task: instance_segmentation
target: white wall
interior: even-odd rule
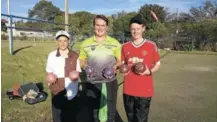
[[[26,36],[29,37],[53,37],[53,35],[51,33],[47,32],[42,32],[27,30],[22,30],[12,29],[13,31],[13,36],[18,37]],[[8,35],[9,29],[8,27],[7,32],[7,33],[4,34],[7,35]],[[12,27],[15,27],[15,24],[12,24]],[[6,22],[6,26],[9,26],[8,22],[7,24]]]

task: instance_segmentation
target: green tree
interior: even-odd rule
[[[141,15],[143,19],[147,21],[148,23],[152,23],[155,22],[155,21],[151,14],[151,10],[157,15],[158,19],[160,22],[164,22],[166,17],[168,14],[167,9],[163,7],[156,4],[146,4],[142,6],[141,7],[139,11],[140,16]]]
[[[153,38],[157,39],[155,38],[161,38],[166,35],[168,34],[168,32],[167,28],[166,28],[164,23],[158,22],[152,24],[152,29],[147,30],[144,35],[146,37]]]
[[[123,14],[116,19],[114,20],[113,25],[113,33],[116,35],[120,35],[122,34],[127,35],[129,32],[129,22],[131,18],[137,15],[137,13],[135,12],[130,12],[132,13],[128,13],[123,15]]]
[[[192,7],[189,11],[191,12],[189,13],[180,13],[180,21],[201,21],[205,19],[212,19],[217,18],[217,2],[215,1],[208,1],[204,2],[201,6],[197,7]]]
[[[190,23],[182,23],[181,28],[189,35],[195,39],[195,48],[199,50],[206,50],[213,51],[217,51],[217,49],[215,48],[214,48],[217,42],[217,19],[208,19],[206,20],[202,20],[198,22]]]
[[[64,24],[64,15],[58,15],[58,16],[55,16],[55,19],[54,20],[55,23],[63,23]],[[53,28],[54,30],[64,30],[65,27],[64,25],[54,25],[54,28]],[[70,21],[70,19],[69,20]],[[69,16],[70,16],[70,15]],[[70,17],[69,17],[70,18]]]
[[[113,24],[114,20],[112,16],[109,16],[107,17],[109,21],[109,26],[108,24],[109,29],[109,33],[113,33]]]
[[[80,11],[82,12],[78,12],[74,13],[71,17],[73,21],[74,18],[74,22],[72,21],[71,20],[72,24],[72,29],[77,29],[75,30],[78,34],[87,35],[91,35],[93,32],[93,21],[92,21],[95,16],[95,15],[85,11]]]
[[[91,35],[93,32],[92,26],[93,22],[92,21],[95,16],[95,15],[85,11],[80,11],[82,12],[78,12],[71,14],[69,14],[69,31],[73,32],[76,35]],[[60,16],[56,16],[54,20],[55,23],[64,23],[64,15],[58,15]],[[54,28],[58,30],[64,29],[64,25],[55,25],[55,27]]]
[[[28,15],[30,18],[34,18],[43,20],[52,21],[54,20],[55,16],[61,15],[62,12],[61,11],[58,7],[54,6],[51,1],[47,1],[41,0],[43,1],[38,1],[40,2],[36,3],[34,7],[28,11]]]

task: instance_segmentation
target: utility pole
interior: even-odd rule
[[[176,27],[177,31],[176,29],[176,34],[180,33],[179,32],[178,25],[179,17],[178,8],[176,8]]]
[[[179,31],[178,24],[179,19],[178,14],[178,8],[176,8],[175,12],[176,10],[176,18],[175,16],[176,24],[176,33],[174,41],[175,50],[177,50],[177,40],[179,37],[178,38],[179,34],[178,36],[180,29]],[[177,1],[178,1],[179,0],[177,0]]]
[[[65,24],[68,24],[66,25],[65,26],[65,31],[69,32],[67,31],[69,31],[68,20],[68,0],[65,0]]]

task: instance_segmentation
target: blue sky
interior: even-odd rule
[[[156,4],[164,6],[170,9],[168,11],[175,12],[177,7],[180,11],[187,12],[190,7],[193,6],[198,6],[202,4],[205,0],[69,0],[69,13],[73,13],[77,11],[82,11],[82,10],[91,12],[92,13],[110,15],[113,13],[115,13],[119,12],[123,10],[128,12],[133,11],[138,11],[138,10],[142,5],[147,4]],[[40,1],[41,0],[10,0],[11,2],[11,14],[19,16],[28,16],[28,9],[31,9],[36,3]],[[53,4],[58,7],[62,10],[64,10],[64,0],[50,0],[48,1],[52,1]],[[1,13],[7,13],[7,0],[1,0],[2,4],[1,5]]]

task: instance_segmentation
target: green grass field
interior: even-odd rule
[[[173,52],[165,56],[162,60],[162,66],[159,72],[154,75],[155,79],[155,94],[152,100],[150,115],[150,122],[217,122],[217,92],[216,88],[217,84],[217,57],[216,53],[209,55],[188,54],[182,53],[178,54]],[[10,101],[5,94],[6,90],[12,87],[16,83],[24,83],[38,81],[44,82],[45,77],[45,66],[48,53],[56,48],[55,42],[44,43],[22,42],[17,41],[14,45],[16,50],[22,48],[24,49],[18,51],[14,56],[9,55],[8,43],[2,42],[2,51],[1,55],[2,61],[2,67],[1,82],[2,88],[1,92],[2,98],[2,121],[7,122],[51,122],[51,114],[50,93],[45,83],[44,83],[45,91],[49,93],[48,99],[44,102],[30,106],[21,100],[14,100]],[[120,84],[118,94],[118,102],[117,106],[118,112],[123,120],[126,122],[126,118],[122,101],[122,86]],[[123,82],[121,76],[118,75],[119,83]],[[78,50],[79,44],[75,44],[74,48]],[[160,51],[161,55],[165,55],[166,51]]]

